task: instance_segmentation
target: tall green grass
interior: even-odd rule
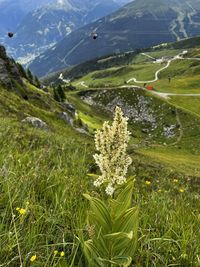
[[[74,138],[68,130],[61,133],[45,132],[21,124],[12,119],[1,119],[0,140],[0,227],[0,266],[20,266],[20,260],[23,266],[87,266],[84,260],[77,237],[78,230],[85,229],[85,216],[88,205],[81,194],[94,191],[91,178],[87,178],[88,171],[95,171],[92,156],[94,149],[91,139]],[[144,165],[141,157],[137,163],[135,171],[133,167],[129,174],[137,174],[136,188],[133,196],[135,205],[140,205],[140,213],[139,244],[133,266],[199,266],[199,205],[200,201],[198,192],[199,188],[198,179],[171,172],[169,173],[163,168],[162,172],[156,172],[157,166]],[[26,209],[25,215],[20,215],[16,208]],[[34,254],[38,257],[31,264],[30,259]],[[60,256],[60,252],[65,252],[64,257]],[[152,182],[147,185],[146,180]],[[55,256],[54,251],[59,251]],[[102,193],[99,191],[93,195]],[[179,181],[174,183],[174,179]],[[181,194],[180,189],[184,190]]]
[[[93,181],[86,175],[90,172],[96,173],[97,169],[93,161],[94,147],[93,138],[79,134],[59,119],[56,114],[59,110],[58,104],[52,100],[51,96],[42,92],[29,91],[30,101],[25,101],[14,94],[5,90],[0,91],[1,97],[0,104],[1,108],[0,113],[0,267],[8,267],[31,266],[38,267],[86,267],[87,265],[83,256],[79,240],[77,238],[79,231],[87,231],[85,222],[88,205],[82,193],[89,193],[93,196],[104,198],[104,192],[94,190]],[[150,266],[162,267],[173,266],[196,267],[200,265],[199,226],[199,208],[200,204],[199,189],[199,170],[192,172],[183,165],[172,164],[178,156],[178,148],[170,149],[164,146],[159,151],[159,146],[154,149],[147,148],[150,154],[130,148],[134,162],[130,168],[129,175],[136,175],[136,181],[133,196],[133,206],[140,206],[139,242],[132,266]],[[190,160],[191,151],[199,154],[198,139],[199,131],[197,118],[189,119],[190,114],[181,116],[184,128],[185,137],[180,143],[186,153],[184,160],[188,162],[198,165],[198,159]],[[75,101],[82,117],[92,125],[92,120],[97,128],[108,114],[84,104],[78,98],[71,95],[70,99]],[[29,114],[43,119],[49,126],[47,131],[36,129],[20,121]],[[18,208],[26,211],[21,215]],[[35,260],[31,263],[32,256],[36,256]]]

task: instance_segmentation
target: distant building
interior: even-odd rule
[[[187,49],[186,51],[185,49],[182,53],[182,55],[184,55],[188,53]]]
[[[150,85],[148,85],[147,84],[146,89],[151,91],[154,90],[154,87]]]
[[[168,61],[170,59],[166,57],[161,57],[163,58],[159,58],[154,61],[154,63],[164,63]]]

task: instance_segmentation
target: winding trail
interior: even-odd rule
[[[86,82],[82,81],[78,83],[75,85],[80,85],[86,88],[90,87],[84,83]]]
[[[152,93],[162,97],[164,98],[168,98],[170,96],[186,96],[187,97],[192,96],[196,96],[200,97],[200,94],[194,94],[196,93],[190,94],[176,93],[165,93],[159,92],[151,91]]]
[[[176,145],[177,144],[181,141],[184,134],[183,130],[183,126],[179,116],[178,110],[176,108],[176,117],[177,123],[179,126],[179,133],[180,133],[176,141],[175,142],[170,144],[170,147],[172,145]]]
[[[169,67],[172,61],[179,60],[195,60],[200,61],[200,58],[184,58],[183,55],[187,54],[188,51],[183,51],[183,52],[178,54],[171,59],[168,60],[166,65],[155,72],[155,77],[153,80],[143,81],[139,81],[135,78],[132,78],[127,81],[127,83],[134,82],[140,84],[148,83],[152,83],[158,81],[159,77],[158,77],[160,72],[161,72]],[[196,93],[190,93],[186,94],[180,93],[170,93],[166,92],[165,94],[164,92],[148,91],[153,94],[167,99],[168,98],[171,96],[184,96],[188,97],[191,96],[195,96],[200,97],[200,93],[194,94]],[[127,85],[123,85],[118,88],[130,88],[130,87],[134,88],[138,88],[144,90],[146,90],[146,88],[141,86]],[[78,85],[80,85],[86,88],[89,88],[89,86],[84,83],[86,82],[82,81],[77,84]],[[154,59],[156,59],[152,57],[145,53],[143,53],[141,54],[150,58]],[[111,89],[113,88],[108,88]]]
[[[175,59],[173,59],[168,61],[166,66],[163,67],[157,71],[156,71],[155,75],[155,79],[146,81],[139,81],[135,78],[132,78],[127,81],[127,83],[130,83],[132,81],[136,83],[149,83],[156,82],[158,79],[158,74],[165,69],[167,69],[170,65],[172,61],[173,60]]]
[[[151,59],[155,59],[153,60],[157,59],[145,53],[141,53],[141,55],[143,55]]]
[[[196,60],[200,61],[200,58],[184,58],[181,56],[185,54],[185,51],[183,51],[183,52],[173,57],[172,59],[168,60],[166,66],[163,67],[157,71],[156,71],[155,75],[155,79],[146,81],[139,81],[135,78],[132,78],[127,81],[127,83],[129,83],[133,81],[133,82],[138,83],[150,83],[158,81],[159,77],[158,78],[159,73],[166,69],[170,66],[171,62],[177,60]],[[142,54],[147,56],[147,54],[143,54],[145,53]]]

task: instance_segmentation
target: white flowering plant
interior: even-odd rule
[[[95,154],[94,157],[96,164],[100,167],[101,174],[98,178],[93,184],[98,187],[102,185],[102,184],[106,184],[106,193],[112,196],[114,192],[116,185],[120,185],[126,182],[126,174],[129,166],[132,162],[131,158],[126,153],[127,148],[130,137],[130,133],[127,128],[128,123],[128,118],[124,117],[123,116],[121,108],[116,107],[114,120],[112,126],[107,122],[104,123],[102,129],[97,131],[95,137],[95,143],[97,151],[101,154]]]
[[[115,111],[115,116],[112,126],[107,122],[105,122],[102,129],[97,131],[95,138],[96,147],[99,154],[95,154],[94,158],[101,171],[101,174],[94,183],[95,186],[101,186],[105,185],[108,199],[103,201],[100,199],[84,193],[84,197],[90,202],[90,210],[87,217],[88,233],[89,239],[85,242],[83,232],[80,236],[83,252],[87,261],[87,266],[92,267],[109,267],[120,266],[127,267],[131,265],[137,247],[138,217],[138,207],[132,207],[132,199],[134,179],[133,178],[127,179],[125,178],[128,168],[132,161],[130,157],[126,154],[130,133],[127,128],[127,123],[128,119],[123,117],[121,109],[118,106]]]

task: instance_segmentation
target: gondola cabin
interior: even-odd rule
[[[15,35],[14,34],[13,32],[8,32],[8,37],[11,38]]]
[[[98,38],[98,34],[97,33],[93,33],[92,36],[93,40],[96,40]]]

